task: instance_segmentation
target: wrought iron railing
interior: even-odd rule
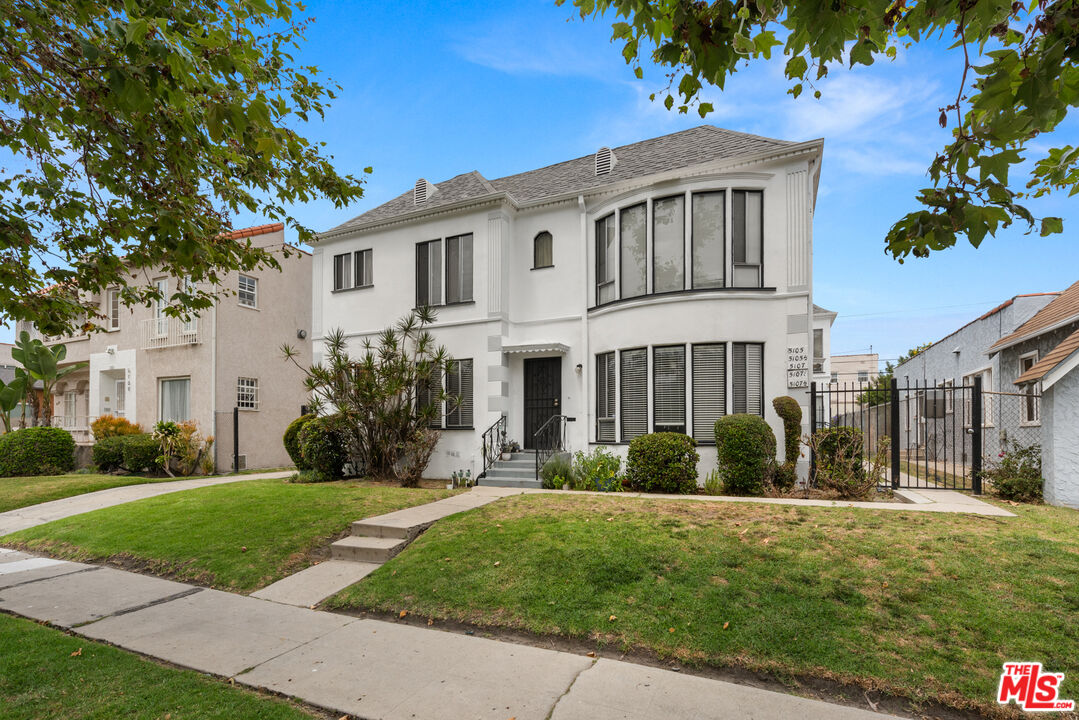
[[[488,470],[500,457],[507,433],[507,417],[503,415],[482,434],[483,450],[483,468],[478,478],[485,477]]]
[[[535,457],[536,480],[540,478],[540,470],[551,456],[566,449],[566,426],[568,422],[574,422],[575,418],[562,415],[553,415],[533,434],[533,442]]]

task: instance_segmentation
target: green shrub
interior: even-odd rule
[[[789,396],[781,396],[774,399],[772,403],[777,414],[783,422],[784,432],[784,448],[785,452],[784,459],[786,463],[795,463],[800,455],[800,446],[802,411],[796,400]]]
[[[860,479],[864,474],[864,461],[865,457],[863,433],[860,429],[848,426],[837,426],[818,430],[815,439],[817,483],[826,485],[831,481],[842,476],[849,476],[853,479]]]
[[[145,432],[140,425],[130,422],[125,418],[106,414],[100,416],[91,423],[90,427],[94,438],[99,441],[111,437],[123,435],[139,434]]]
[[[696,441],[683,433],[659,432],[636,437],[631,441],[628,452],[626,478],[628,485],[635,490],[654,493],[687,494],[695,492],[697,488],[697,464],[700,459],[696,449]]]
[[[73,470],[75,463],[75,443],[70,433],[60,428],[46,427],[31,427],[17,430],[0,436],[0,476],[24,476],[57,474]]]
[[[149,472],[159,468],[158,458],[162,455],[160,444],[151,434],[145,434],[128,435],[123,437],[122,453],[123,459],[123,467],[130,472],[135,473]]]
[[[1043,498],[1043,480],[1041,472],[1041,448],[1038,443],[1028,446],[1006,446],[995,466],[984,472],[985,477],[991,482],[993,492],[1003,499],[1018,502],[1040,502]]]
[[[334,481],[342,478],[344,465],[348,458],[343,430],[339,415],[314,417],[304,425],[299,433],[299,440],[303,461],[308,468],[312,480],[323,481]]]
[[[764,491],[764,484],[770,465],[775,462],[776,440],[771,428],[761,416],[746,414],[734,414],[723,417],[716,421],[714,429],[717,449],[719,472],[722,478],[725,493],[737,495],[761,495]]]
[[[573,489],[580,490],[611,492],[622,492],[622,480],[620,476],[621,462],[620,458],[601,447],[597,447],[587,454],[579,450],[575,455],[573,470]]]
[[[309,469],[306,465],[301,450],[299,438],[299,434],[302,429],[308,422],[317,416],[314,414],[305,414],[296,419],[289,424],[284,434],[283,439],[284,446],[298,471]]]
[[[774,464],[771,470],[770,480],[771,484],[774,489],[784,493],[789,491],[793,488],[797,481],[796,465],[792,462],[787,462],[780,464]]]
[[[552,456],[542,467],[540,471],[540,475],[543,489],[562,489],[565,484],[574,485],[573,470],[572,462],[568,454],[559,453]]]
[[[124,467],[123,450],[127,435],[111,435],[97,441],[94,445],[91,452],[91,459],[97,469],[103,472],[111,472]]]
[[[712,469],[706,477],[704,485],[704,490],[707,495],[722,495],[723,491],[723,484],[721,476],[717,469]]]

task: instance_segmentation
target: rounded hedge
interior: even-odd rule
[[[337,415],[315,417],[304,424],[298,435],[303,461],[315,477],[320,481],[331,481],[343,478],[343,467],[348,458],[340,421]]]
[[[735,414],[722,417],[716,421],[714,429],[718,456],[718,469],[723,482],[724,492],[737,495],[761,495],[764,491],[764,482],[770,467],[774,462],[776,443],[775,435],[766,421],[760,416],[748,414]]]
[[[0,436],[0,476],[24,476],[56,474],[73,470],[75,465],[75,443],[70,433],[60,428],[46,427],[30,427],[13,431]]]
[[[160,444],[149,434],[124,435],[122,445],[123,467],[132,473],[147,472],[159,468],[158,459],[162,454]]]
[[[103,472],[111,472],[124,467],[123,450],[127,435],[112,435],[97,441],[94,445],[91,452],[91,459],[97,469]]]
[[[627,482],[633,489],[645,492],[676,494],[690,494],[697,490],[697,465],[699,458],[695,440],[684,434],[671,432],[659,432],[636,437],[631,441],[628,452],[626,476]]]
[[[300,432],[307,423],[317,416],[314,414],[305,414],[296,419],[289,424],[284,434],[283,439],[284,446],[298,471],[309,469],[304,461],[299,440],[299,436]]]

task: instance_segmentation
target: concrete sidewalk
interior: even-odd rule
[[[265,472],[242,475],[215,476],[165,482],[132,485],[107,489],[52,501],[0,513],[0,536],[19,531],[56,520],[142,499],[180,491],[222,484],[261,479],[284,478],[292,475],[294,471]]]
[[[76,633],[192,669],[234,679],[238,683],[282,693],[321,707],[360,718],[408,719],[489,718],[496,720],[650,720],[656,718],[712,718],[719,720],[782,718],[877,720],[894,716],[638,665],[399,624],[321,612],[101,567],[35,557],[21,552],[0,549],[0,609],[72,630]]]

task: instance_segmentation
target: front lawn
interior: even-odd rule
[[[159,477],[125,476],[98,474],[71,473],[56,476],[10,477],[0,477],[0,512],[106,489],[130,485],[171,481],[178,478]]]
[[[169,668],[112,647],[69,635],[27,620],[0,615],[0,695],[3,705],[0,715],[10,720],[133,718],[169,718],[173,720],[256,718],[267,720],[308,720],[321,716],[308,712],[289,702],[229,685],[191,671]]]
[[[312,553],[322,550],[355,520],[448,497],[454,491],[375,486],[349,482],[314,484],[291,484],[275,478],[208,487],[159,496],[59,520],[0,538],[0,543],[72,560],[112,561],[123,566],[233,591],[251,592],[312,564]]]
[[[813,676],[888,690],[915,700],[932,699],[954,707],[1001,713],[993,698],[1004,660],[1038,660],[1050,671],[1067,673],[1061,697],[1079,697],[1079,512],[1045,506],[1011,507],[1020,517],[1000,518],[932,513],[585,496],[530,495],[514,497],[439,522],[390,563],[325,603],[333,609],[391,611],[591,641],[620,650],[637,650],[689,664],[746,668],[790,678]]]

